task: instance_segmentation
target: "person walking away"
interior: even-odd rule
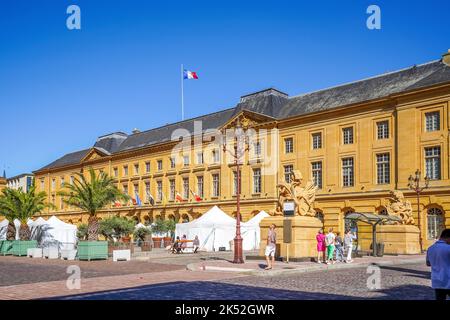
[[[325,236],[322,228],[318,232],[317,236],[316,234],[317,246],[317,262],[320,263],[325,263],[326,258],[325,255],[326,246],[325,243]]]
[[[427,251],[426,262],[427,266],[431,266],[431,275],[432,287],[435,291],[436,300],[445,301],[450,294],[450,229],[446,229],[442,231],[442,232],[439,240],[429,247]]]
[[[327,255],[326,264],[330,264],[330,260],[334,265],[333,254],[334,256],[335,246],[335,235],[333,232],[333,228],[330,228],[328,234],[327,234],[325,239],[327,248]]]
[[[267,268],[266,266],[265,270],[270,270],[273,268],[275,260],[276,248],[276,234],[275,230],[276,226],[272,224],[269,229],[268,233],[266,251],[265,249],[265,253],[267,264]]]
[[[337,232],[336,235],[335,243],[336,257],[336,261],[340,262],[344,262],[343,242],[343,240],[340,234],[340,232]]]
[[[347,252],[346,262],[349,263],[353,262],[352,258],[353,242],[356,238],[356,236],[349,228],[346,233],[344,237],[344,247]]]
[[[200,242],[198,236],[196,235],[193,241],[194,253],[198,253],[197,252],[200,246]]]

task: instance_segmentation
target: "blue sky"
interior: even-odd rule
[[[287,1],[213,0],[157,1],[119,0],[115,1],[51,0],[0,0],[0,170],[6,169],[8,176],[38,169],[66,153],[90,147],[98,136],[117,131],[130,132],[134,127],[144,130],[180,120],[180,64],[198,73],[200,80],[185,82],[185,97],[186,117],[192,117],[234,106],[241,95],[272,86],[293,95],[320,89],[437,59],[450,48],[448,20],[449,0],[405,1],[356,0],[352,1]],[[66,9],[71,3],[81,7],[81,30],[67,30],[66,25]],[[381,7],[381,30],[366,29],[366,9],[372,3]]]

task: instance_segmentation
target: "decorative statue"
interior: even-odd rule
[[[283,206],[286,201],[292,201],[296,204],[295,213],[301,216],[316,216],[316,213],[313,207],[316,195],[317,187],[313,182],[309,181],[307,182],[305,187],[300,187],[303,179],[302,175],[299,170],[294,170],[291,174],[292,178],[290,183],[283,182],[276,186],[279,190],[279,197],[276,210],[274,215],[283,215]]]
[[[402,220],[401,224],[412,225],[414,224],[414,219],[412,215],[412,209],[410,201],[406,200],[402,192],[400,191],[391,191],[389,199],[390,203],[386,207],[388,214],[400,217]]]

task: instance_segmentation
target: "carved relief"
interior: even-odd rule
[[[406,200],[402,192],[400,191],[390,191],[391,198],[390,196],[388,199],[390,203],[386,207],[388,214],[400,217],[402,220],[401,224],[410,225],[414,225],[414,219],[412,215],[412,207],[410,201]]]
[[[299,170],[294,170],[291,175],[292,175],[291,183],[285,183],[285,182],[278,184],[277,188],[279,189],[279,197],[276,210],[274,214],[277,215],[283,215],[283,206],[286,201],[292,201],[296,204],[295,213],[297,215],[304,216],[308,216],[315,217],[316,213],[314,209],[314,203],[316,195],[317,187],[313,182],[309,181],[306,183],[305,187],[301,187],[303,179],[302,175]]]

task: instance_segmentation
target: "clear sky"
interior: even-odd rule
[[[198,73],[200,80],[185,81],[185,97],[186,117],[193,117],[234,106],[242,95],[272,86],[292,95],[320,89],[437,59],[450,47],[450,29],[449,24],[450,0],[407,1],[403,0],[276,1],[224,0],[145,1],[131,0],[70,0],[0,0],[0,170],[6,169],[8,176],[38,169],[66,153],[91,147],[98,136],[117,131],[131,132],[134,127],[144,130],[180,120],[180,64]],[[71,3],[81,7],[81,30],[68,30],[66,26],[66,9]],[[368,30],[366,8],[375,3],[381,8],[381,30]]]

